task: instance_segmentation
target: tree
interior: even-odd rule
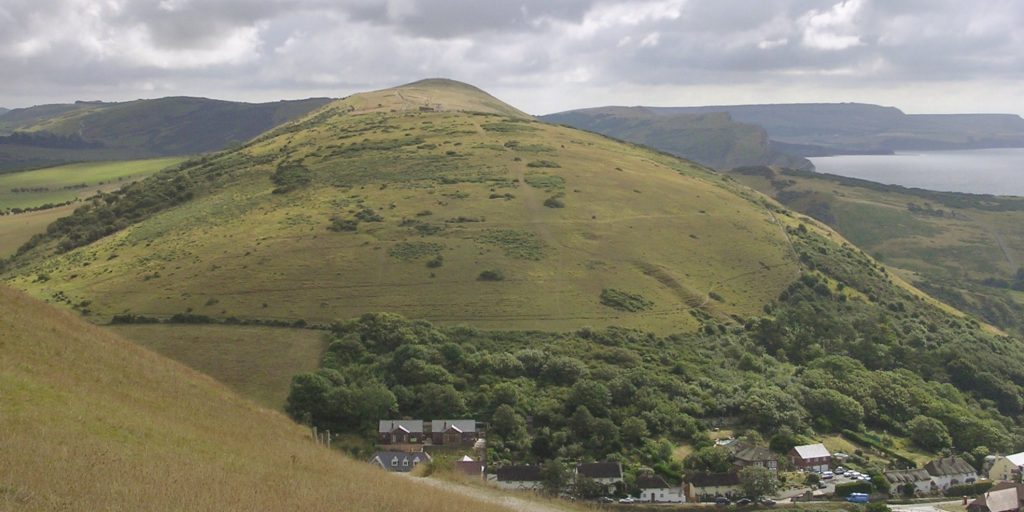
[[[911,440],[917,445],[924,449],[931,451],[938,451],[952,446],[952,440],[950,435],[944,424],[940,421],[936,419],[920,415],[913,418],[908,424],[908,428]]]
[[[778,488],[778,479],[774,472],[765,467],[757,466],[746,466],[738,474],[741,486],[747,496],[755,500],[775,493]]]
[[[649,435],[647,424],[642,418],[636,417],[629,417],[622,422],[621,433],[624,440],[635,445],[639,445],[643,438]]]
[[[491,431],[502,439],[507,446],[511,444],[517,447],[525,446],[527,439],[526,425],[524,419],[519,415],[507,404],[499,406],[492,417],[491,426]]]
[[[687,456],[683,463],[685,469],[720,473],[725,472],[732,468],[732,455],[726,448],[715,446],[700,449]]]
[[[561,459],[556,458],[545,462],[542,466],[541,471],[541,484],[543,489],[546,494],[554,496],[560,494],[562,490],[568,486],[570,477],[569,473]]]
[[[832,389],[816,389],[808,391],[805,395],[805,404],[807,408],[819,423],[839,429],[857,429],[864,417],[864,409],[856,400]]]

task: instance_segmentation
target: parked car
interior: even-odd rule
[[[715,499],[715,504],[721,506],[730,505],[732,501],[728,498],[723,496],[720,496]]]
[[[760,502],[761,505],[771,507],[776,505],[776,503],[774,500],[765,498],[767,499],[762,499]]]
[[[597,499],[598,503],[604,503],[606,504],[615,502],[614,498],[606,496],[604,496]]]
[[[754,501],[749,498],[742,498],[736,501],[736,505],[741,506],[745,506],[750,505]]]
[[[821,478],[824,479],[831,479],[835,476],[833,472],[831,471],[826,471],[821,474]]]
[[[844,467],[840,466],[836,468],[835,467],[834,473],[837,475],[843,475],[845,472],[846,474],[846,469]]]
[[[631,497],[626,497],[619,500],[619,503],[624,504],[631,504],[636,502],[637,501],[635,498]]]
[[[868,503],[869,499],[869,495],[865,493],[851,493],[845,500],[852,503]]]

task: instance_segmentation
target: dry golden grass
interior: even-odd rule
[[[0,510],[268,510],[479,511],[508,510],[495,503],[420,484],[418,480],[390,475],[312,444],[304,429],[277,413],[252,405],[209,378],[20,293],[2,287],[0,299]]]

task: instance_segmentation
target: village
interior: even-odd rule
[[[573,499],[587,499],[598,503],[701,504],[772,507],[781,502],[845,501],[859,503],[887,500],[906,502],[941,499],[959,500],[966,512],[1018,512],[1024,505],[1024,484],[1020,484],[1024,468],[1024,452],[1008,455],[988,455],[977,468],[961,456],[951,455],[930,460],[922,466],[880,471],[863,469],[863,454],[832,452],[822,443],[794,446],[785,454],[733,437],[716,441],[715,448],[728,452],[732,466],[726,471],[689,471],[676,483],[646,467],[629,474],[620,461],[579,461],[554,469],[541,464],[487,465],[486,424],[473,419],[411,420],[379,420],[376,451],[368,462],[390,473],[412,473],[416,468],[442,458],[450,461],[452,471],[502,490],[542,492]],[[798,485],[782,485],[791,481],[794,474],[799,476]]]

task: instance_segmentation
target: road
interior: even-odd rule
[[[547,502],[539,498],[533,499],[528,496],[516,496],[521,493],[505,492],[495,489],[470,485],[465,485],[433,478],[420,478],[409,476],[412,480],[422,484],[452,492],[459,493],[477,500],[502,506],[516,512],[565,512],[569,510],[577,510],[559,506],[556,501]]]
[[[954,500],[950,501],[915,504],[906,504],[902,505],[894,504],[889,505],[893,512],[947,512],[949,511],[938,507],[946,505],[962,505],[962,500]]]

